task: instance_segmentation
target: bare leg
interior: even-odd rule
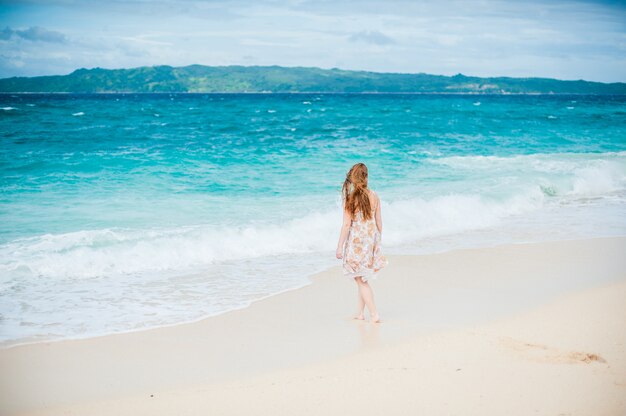
[[[361,290],[360,290],[358,282],[357,281],[358,295],[358,307],[356,315],[355,314],[354,319],[360,320],[364,320],[364,314],[365,302],[361,294]]]
[[[360,276],[355,278],[356,281],[359,286],[359,292],[364,302],[367,306],[369,311],[371,322],[380,322],[380,318],[375,305],[373,292],[368,282],[364,282]]]

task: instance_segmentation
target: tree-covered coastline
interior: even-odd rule
[[[459,74],[451,76],[424,74],[384,73],[308,67],[254,66],[213,66],[192,65],[184,67],[154,66],[125,69],[79,69],[67,75],[28,77],[16,77],[0,79],[0,92],[18,92],[113,93],[117,92],[142,93],[177,92],[204,93],[287,93],[310,92],[360,93],[455,93],[478,94],[626,94],[626,83],[604,83],[579,80],[574,81],[545,78],[476,77]]]

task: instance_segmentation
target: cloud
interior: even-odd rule
[[[34,42],[67,43],[67,38],[63,33],[46,29],[38,26],[34,26],[27,29],[21,30],[7,27],[0,32],[0,40],[9,40],[14,37],[20,38]]]
[[[11,37],[13,33],[13,31],[9,28],[8,27],[6,28],[0,32],[0,40],[9,40]]]
[[[355,33],[350,36],[349,40],[353,42],[363,42],[371,44],[379,45],[383,45],[392,44],[396,42],[386,35],[379,31],[360,31],[362,32]]]
[[[582,0],[346,0],[153,0],[22,0],[7,2],[0,10],[0,77],[64,74],[81,67],[119,68],[162,64],[181,66],[195,63],[207,65],[262,65],[307,66],[388,72],[422,72],[450,75],[460,73],[482,76],[534,76],[605,81],[625,81],[626,49],[626,25],[623,2]]]

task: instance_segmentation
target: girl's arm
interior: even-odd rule
[[[343,253],[343,247],[345,243],[352,221],[351,215],[344,208],[343,222],[340,234],[339,240],[336,251],[336,258],[341,260]]]
[[[377,194],[373,194],[376,196],[376,203],[377,205],[375,213],[375,219],[377,227],[380,233],[382,234],[382,221],[381,208],[380,199],[379,199]]]

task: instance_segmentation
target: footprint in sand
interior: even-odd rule
[[[510,351],[520,354],[525,358],[533,361],[551,363],[558,363],[571,364],[584,363],[588,364],[594,362],[606,363],[606,360],[597,354],[584,352],[572,351],[566,351],[540,344],[536,344],[514,339],[510,337],[499,337],[500,344]]]

